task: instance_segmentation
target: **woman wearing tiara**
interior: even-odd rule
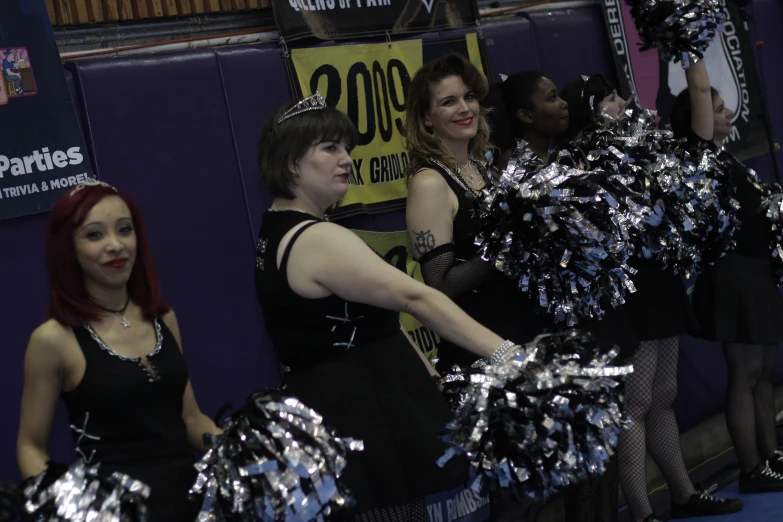
[[[442,293],[420,283],[384,261],[351,231],[327,221],[323,215],[346,194],[352,161],[349,153],[357,139],[357,131],[348,116],[328,106],[317,93],[300,102],[279,107],[264,123],[259,144],[259,164],[263,180],[275,198],[263,219],[257,251],[256,285],[267,328],[281,361],[291,369],[282,379],[289,392],[323,415],[338,435],[364,440],[365,451],[349,455],[344,479],[357,502],[346,519],[359,521],[424,522],[427,515],[423,496],[459,486],[467,480],[466,469],[458,460],[441,469],[435,462],[444,452],[437,435],[452,415],[420,353],[400,327],[398,312],[403,311],[414,315],[440,335],[480,357],[500,356],[514,349],[512,345],[468,317]]]
[[[88,465],[100,465],[101,472],[121,472],[150,486],[148,517],[149,522],[193,522],[199,506],[186,498],[195,478],[193,449],[206,451],[203,434],[220,434],[214,422],[200,411],[189,379],[176,315],[163,299],[141,216],[129,194],[92,178],[62,195],[53,208],[49,218],[46,259],[51,281],[48,320],[33,332],[27,349],[17,453],[18,465],[24,479],[43,473],[49,464],[48,442],[58,400],[61,396],[67,409],[78,455]]]

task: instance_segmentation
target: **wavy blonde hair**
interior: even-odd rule
[[[405,107],[405,134],[404,143],[409,155],[409,165],[405,175],[408,182],[416,172],[425,167],[430,158],[435,158],[454,170],[458,169],[460,162],[453,158],[434,131],[425,125],[425,118],[431,106],[432,87],[447,77],[458,76],[473,91],[480,102],[488,94],[488,83],[483,74],[471,63],[458,54],[451,54],[424,65],[416,72],[409,87]],[[469,154],[473,157],[478,156],[482,158],[492,147],[490,140],[490,129],[486,116],[488,111],[482,107],[480,111],[477,135],[469,142]]]

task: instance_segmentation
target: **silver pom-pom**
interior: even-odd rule
[[[26,481],[24,488],[24,521],[29,522],[90,522],[94,521],[109,522],[143,522],[147,521],[146,502],[150,493],[149,487],[141,482],[123,474],[115,472],[108,476],[101,473],[98,466],[89,466],[78,460],[67,469],[63,466],[51,463],[46,471],[34,478]]]
[[[442,437],[448,448],[438,464],[443,465],[456,455],[466,455],[471,463],[470,488],[479,493],[510,487],[515,494],[526,495],[536,500],[545,500],[571,484],[584,479],[589,474],[602,474],[616,446],[619,433],[629,425],[621,413],[620,379],[632,372],[632,366],[611,366],[615,351],[604,354],[590,335],[574,330],[562,333],[540,336],[524,347],[516,357],[500,366],[474,365],[464,372],[469,384],[465,392],[466,399]]]
[[[723,30],[724,15],[719,2],[715,0],[627,0],[640,37],[643,43],[642,50],[657,47],[663,60],[670,62],[681,61],[684,68],[688,68],[690,64],[702,59],[707,48],[717,33]]]
[[[635,272],[625,264],[632,253],[628,239],[630,228],[645,226],[641,220],[633,220],[623,211],[625,207],[607,187],[605,173],[570,167],[561,162],[545,166],[521,139],[508,166],[502,173],[489,168],[491,182],[483,192],[478,216],[483,227],[475,239],[481,255],[503,273],[515,280],[520,290],[531,294],[541,310],[551,315],[555,322],[564,322],[570,326],[577,324],[580,318],[601,317],[606,307],[624,304],[624,295],[636,291],[629,275]]]
[[[655,111],[641,110],[632,101],[622,118],[586,129],[565,147],[571,158],[578,158],[580,168],[605,172],[610,188],[624,204],[623,213],[632,224],[643,220],[645,227],[631,227],[629,237],[637,257],[658,260],[663,267],[670,266],[687,277],[694,276],[719,259],[734,247],[734,234],[739,225],[736,213],[739,206],[733,196],[737,188],[729,172],[718,162],[715,153],[705,146],[695,150],[682,139],[676,139],[671,131],[657,128]]]
[[[197,465],[199,475],[191,493],[205,495],[198,522],[240,522],[323,521],[331,512],[352,505],[352,498],[341,482],[347,451],[362,451],[362,441],[337,438],[319,414],[296,399],[274,391],[264,391],[251,396],[244,407],[225,421],[223,434],[213,439],[213,446]]]

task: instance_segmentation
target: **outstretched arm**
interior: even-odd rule
[[[482,357],[490,357],[503,340],[468,316],[444,294],[417,281],[387,263],[367,246],[356,234],[340,226],[330,223],[319,223],[305,230],[292,247],[286,269],[289,284],[297,294],[305,296],[323,296],[332,293],[344,299],[411,314],[444,338]]]

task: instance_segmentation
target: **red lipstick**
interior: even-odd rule
[[[112,268],[119,269],[125,267],[128,261],[128,258],[119,258],[110,261],[106,263],[103,265]]]

